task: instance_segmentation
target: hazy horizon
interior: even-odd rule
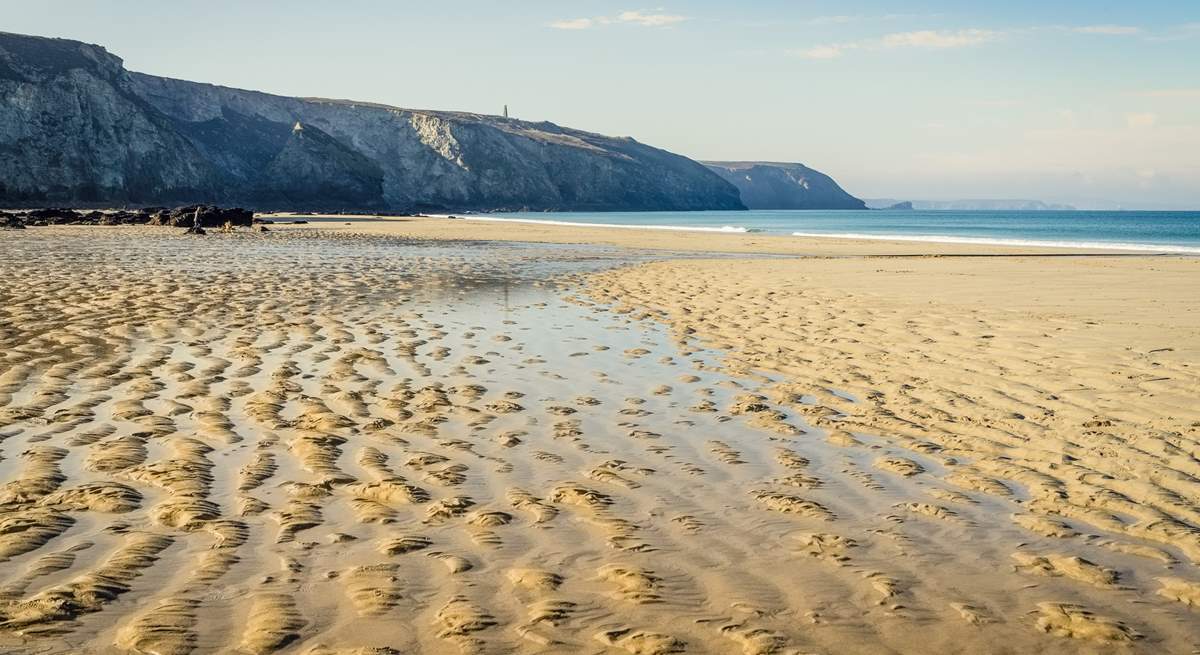
[[[286,95],[342,98],[416,108],[499,114],[506,103],[514,117],[635,139],[700,160],[798,161],[829,174],[855,197],[929,201],[971,198],[1034,199],[1086,208],[1200,209],[1200,20],[1200,10],[1162,2],[1099,9],[1078,1],[1046,6],[1024,0],[999,7],[963,8],[949,2],[753,3],[682,2],[651,7],[609,2],[527,2],[518,7],[465,2],[451,8],[415,3],[347,2],[334,6],[304,1],[224,7],[198,2],[125,2],[115,7],[63,0],[38,4],[6,3],[3,31],[74,39],[102,45],[136,71]]]

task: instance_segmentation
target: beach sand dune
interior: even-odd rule
[[[701,259],[614,247],[637,242],[577,245],[460,241],[462,226],[397,223],[188,237],[164,228],[47,228],[0,235],[0,648],[14,652],[327,654],[426,653],[1064,653],[1189,652],[1200,639],[1200,412],[1200,318],[1193,294],[1198,262],[1179,258],[988,258]]]

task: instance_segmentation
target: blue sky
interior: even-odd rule
[[[1037,198],[1092,207],[1200,208],[1200,2],[1090,2],[921,2],[699,1],[644,5],[602,1],[427,2],[344,0],[338,3],[297,0],[288,2],[0,0],[1,30],[97,42],[123,57],[131,70],[285,94],[351,98],[411,107],[498,113],[506,102],[514,116],[625,136],[697,158],[799,161],[829,173],[858,197],[932,198]]]

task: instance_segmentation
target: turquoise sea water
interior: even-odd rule
[[[820,236],[849,238],[1076,247],[1103,247],[1200,254],[1200,212],[1118,211],[907,211],[884,210],[874,211],[757,211],[685,212],[623,212],[521,213],[489,214],[470,218],[560,224],[585,224],[626,227],[649,227],[672,230],[734,232],[756,232],[785,236]]]

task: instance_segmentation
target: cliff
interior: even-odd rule
[[[744,209],[737,189],[696,161],[625,138],[614,138],[555,125],[464,113],[414,110],[350,101],[286,97],[140,74],[125,70],[122,60],[101,47],[74,41],[0,33],[0,205],[235,204],[264,209],[457,210],[699,210]]]
[[[738,188],[742,202],[750,209],[866,209],[865,203],[846,192],[828,175],[797,163],[753,162],[711,162],[703,162],[709,168]]]

